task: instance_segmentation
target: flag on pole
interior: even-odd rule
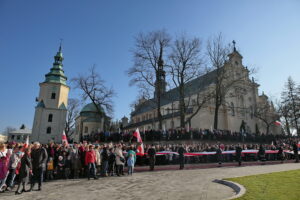
[[[65,131],[63,131],[62,136],[62,144],[66,143],[64,144],[68,145],[68,142],[67,137],[65,133]]]
[[[133,136],[137,138],[137,142],[140,143],[140,144],[137,149],[138,153],[137,151],[137,155],[139,155],[143,156],[144,154],[144,148],[142,139],[138,128],[137,128],[135,132],[134,131]]]

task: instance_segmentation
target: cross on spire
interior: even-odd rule
[[[232,41],[234,49],[232,50],[236,51],[236,47],[235,44],[236,44],[235,40]]]
[[[62,45],[63,39],[60,39],[60,41],[59,52],[63,51],[62,50]]]

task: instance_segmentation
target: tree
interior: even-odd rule
[[[138,85],[140,92],[147,91],[154,91],[156,97],[151,100],[155,101],[157,112],[157,116],[159,123],[159,129],[162,129],[161,99],[162,95],[164,91],[165,83],[165,76],[163,68],[164,68],[164,57],[169,46],[170,40],[170,36],[163,30],[159,31],[155,31],[147,33],[148,34],[140,33],[135,39],[135,47],[133,51],[134,65],[129,69],[127,73],[131,78],[130,85]]]
[[[270,102],[265,102],[257,105],[255,110],[254,112],[254,116],[260,120],[265,124],[266,128],[266,134],[269,134],[270,129],[271,125],[273,125],[278,119],[279,121],[279,115],[275,114],[274,110],[273,109],[269,103]]]
[[[16,128],[9,126],[7,126],[4,130],[4,134],[7,135],[11,132],[16,130]]]
[[[253,69],[249,69],[243,66],[239,62],[237,65],[239,66],[233,66],[233,62],[230,62],[231,56],[236,55],[240,56],[235,47],[235,42],[233,41],[234,46],[233,51],[230,55],[230,45],[225,45],[221,33],[215,37],[207,41],[207,56],[210,66],[208,69],[212,73],[214,73],[214,93],[213,97],[215,106],[214,115],[214,129],[218,129],[219,109],[220,111],[221,106],[227,107],[228,103],[226,101],[226,97],[229,97],[229,91],[233,89],[237,91],[236,95],[240,95],[241,96],[245,94],[245,90],[243,87],[244,83],[250,82],[249,75],[254,73],[256,71]],[[245,108],[240,108],[241,111],[244,112]],[[230,96],[231,98],[234,94]]]
[[[291,122],[291,111],[290,106],[287,105],[281,102],[279,102],[278,104],[277,102],[278,112],[280,116],[283,120],[284,122],[284,126],[287,134],[290,135],[291,135],[291,124],[290,126]]]
[[[85,75],[79,74],[78,77],[73,78],[72,81],[76,89],[80,89],[82,98],[83,101],[90,100],[95,106],[99,114],[105,118],[106,118],[106,115],[110,115],[109,116],[113,115],[113,101],[112,99],[115,95],[113,88],[108,88],[105,84],[105,82],[101,77],[95,70],[95,66],[93,66],[89,71],[89,75]]]
[[[218,36],[208,41],[207,46],[207,55],[211,65],[211,70],[216,70],[215,85],[215,92],[214,96],[215,104],[214,125],[214,128],[217,129],[218,127],[218,115],[220,106],[222,105],[225,100],[225,88],[224,83],[226,78],[227,80],[226,74],[223,68],[227,60],[227,55],[229,54],[229,50],[228,46],[224,45],[223,39],[221,34],[218,35]]]
[[[79,106],[80,104],[78,99],[75,99],[71,98],[68,100],[67,113],[66,124],[65,128],[65,132],[68,138],[72,135],[73,135],[74,132],[75,120],[79,113]]]
[[[294,80],[290,77],[289,77],[285,85],[284,91],[282,92],[281,96],[281,100],[282,104],[286,107],[284,108],[290,112],[287,113],[291,122],[291,126],[297,130],[297,134],[298,133],[300,132],[299,126],[300,114],[300,86],[297,87],[297,86]]]
[[[188,39],[186,35],[182,35],[176,39],[173,44],[171,53],[169,57],[171,63],[169,67],[169,72],[171,76],[173,82],[178,91],[179,95],[179,102],[180,124],[181,128],[184,128],[186,123],[186,112],[189,105],[186,105],[185,99],[186,97],[185,89],[188,82],[196,78],[200,75],[203,70],[201,68],[202,64],[201,55],[200,56],[201,50],[201,43],[199,38],[189,38]]]

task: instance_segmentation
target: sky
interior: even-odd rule
[[[133,65],[132,50],[134,46],[134,38],[138,33],[164,29],[174,37],[183,32],[190,36],[198,37],[205,42],[208,38],[221,32],[228,43],[235,39],[237,48],[243,56],[243,65],[258,68],[255,77],[260,85],[260,92],[264,91],[274,99],[279,97],[288,76],[292,77],[296,82],[300,83],[300,1],[294,0],[283,1],[279,0],[247,0],[243,1],[237,0],[209,0],[150,0],[90,0],[86,1],[74,0],[25,0],[0,0],[0,125],[0,132],[8,126],[18,128],[23,124],[32,129],[35,108],[36,104],[35,99],[39,92],[39,83],[44,81],[44,75],[49,72],[53,62],[53,57],[56,53],[61,39],[63,39],[64,69],[69,80],[81,73],[85,74],[92,65],[96,65],[96,70],[106,82],[107,86],[112,86],[118,95],[114,99],[114,119],[119,119],[130,114],[130,104],[136,99],[138,88],[129,86],[129,78],[125,72]],[[71,85],[70,98],[80,98],[77,91]]]

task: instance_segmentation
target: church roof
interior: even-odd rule
[[[94,103],[90,103],[86,105],[85,105],[80,112],[80,114],[83,113],[90,112],[97,113],[98,111]],[[101,111],[104,112],[101,106],[99,105]]]
[[[216,72],[218,71],[214,70],[203,75],[186,83],[185,88],[185,94],[187,97],[200,92],[204,90],[206,87],[215,82]],[[179,93],[178,88],[175,88],[170,90],[163,94],[162,95],[161,102],[161,106],[163,106],[179,100]],[[130,114],[133,116],[150,111],[156,108],[156,103],[154,99],[151,99],[137,106],[136,109]]]
[[[45,108],[45,105],[42,99],[37,105],[36,107]]]

